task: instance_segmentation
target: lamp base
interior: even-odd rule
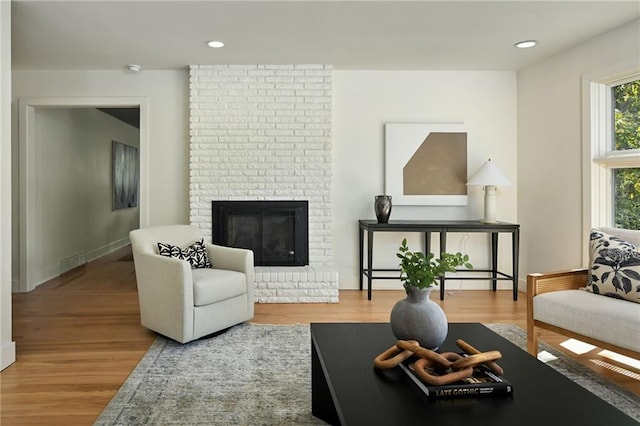
[[[495,185],[486,185],[484,188],[485,192],[484,199],[484,217],[483,222],[488,223],[496,223],[496,210],[495,203],[497,188]]]

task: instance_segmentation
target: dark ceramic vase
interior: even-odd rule
[[[429,296],[433,288],[425,288],[421,289],[413,286],[406,286],[407,297],[397,302],[392,309],[390,319],[392,331],[396,338],[400,340],[417,340],[422,347],[434,350],[438,348],[444,341],[448,332],[448,324],[446,316],[444,312],[438,304],[430,300]]]
[[[374,208],[378,223],[388,223],[388,222],[392,207],[392,197],[388,195],[376,195],[375,198]]]

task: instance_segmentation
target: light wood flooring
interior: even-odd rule
[[[0,425],[91,425],[142,357],[156,336],[140,326],[134,269],[129,248],[124,248],[42,285],[30,293],[13,295],[13,337],[17,347],[17,362],[0,373]],[[288,324],[316,322],[350,322],[387,321],[393,304],[405,295],[402,291],[374,291],[372,301],[368,301],[364,291],[340,291],[340,304],[256,304],[254,323]],[[524,293],[516,303],[511,298],[511,291],[463,291],[450,293],[441,304],[451,322],[492,322],[513,323],[525,328],[526,308]],[[592,363],[588,359],[599,358],[594,351],[575,359],[640,396],[640,381]],[[541,339],[555,345],[565,339],[545,331]]]

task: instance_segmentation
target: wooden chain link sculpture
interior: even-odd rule
[[[503,375],[503,369],[494,362],[502,357],[501,353],[497,350],[482,352],[461,339],[457,339],[456,344],[469,356],[463,356],[453,352],[438,353],[432,350],[421,347],[416,340],[400,340],[379,355],[374,360],[374,367],[380,369],[391,369],[413,356],[418,358],[414,365],[416,375],[424,382],[432,385],[439,386],[453,383],[472,376],[474,367],[483,364],[499,376]]]

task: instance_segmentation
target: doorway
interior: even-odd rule
[[[139,144],[138,148],[139,170],[139,203],[136,220],[138,226],[143,227],[148,225],[148,131],[147,126],[148,102],[146,98],[29,98],[19,100],[19,127],[20,131],[19,168],[19,237],[14,235],[14,253],[18,253],[19,274],[18,279],[14,281],[13,291],[24,292],[31,291],[41,282],[44,275],[51,274],[51,260],[47,270],[40,253],[47,248],[42,246],[41,232],[47,218],[38,210],[43,203],[39,197],[47,196],[45,206],[52,205],[64,212],[58,216],[65,217],[64,208],[72,214],[77,206],[73,201],[73,197],[61,200],[53,194],[48,198],[46,188],[51,182],[36,181],[36,167],[46,162],[38,148],[38,132],[43,130],[39,128],[37,116],[41,121],[43,116],[60,117],[60,110],[82,109],[84,114],[102,114],[108,111],[114,113],[139,113]],[[76,164],[67,162],[63,171],[71,183],[75,175],[82,176],[82,168],[96,167],[90,160],[87,164]],[[79,251],[61,260],[60,269],[87,261],[87,253]],[[61,242],[75,238],[85,238],[67,233],[57,239]],[[108,141],[109,151],[100,155],[110,157],[112,141]],[[49,238],[45,244],[51,245],[56,243],[54,238]],[[99,186],[110,185],[110,177],[107,183],[104,178]],[[103,232],[109,232],[108,226],[101,225]],[[123,215],[119,214],[114,223],[122,220]],[[111,186],[99,189],[104,192],[110,190]],[[95,252],[88,255],[95,257],[100,253]]]

